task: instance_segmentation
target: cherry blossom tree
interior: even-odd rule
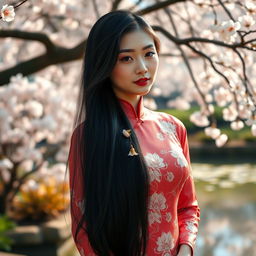
[[[121,9],[129,9],[142,16],[151,24],[161,40],[160,67],[156,83],[145,103],[154,110],[158,107],[152,96],[162,95],[170,98],[168,106],[184,110],[189,108],[195,103],[201,108],[190,116],[190,120],[196,125],[205,128],[205,134],[215,140],[217,147],[223,146],[228,139],[227,135],[222,133],[215,118],[215,112],[216,106],[223,108],[223,120],[230,122],[231,129],[238,130],[250,125],[252,134],[256,137],[256,66],[255,61],[256,41],[255,36],[256,0],[239,1],[231,0],[115,0],[102,1],[98,0],[78,1],[62,0],[6,1],[0,0],[1,17],[0,22],[0,93],[1,97],[0,108],[0,130],[3,144],[10,138],[17,140],[10,143],[18,145],[20,139],[26,139],[16,129],[23,129],[22,133],[35,124],[44,126],[44,122],[49,123],[50,128],[59,117],[49,117],[51,107],[41,98],[28,98],[33,95],[31,91],[39,90],[38,94],[44,95],[45,90],[56,95],[62,94],[64,103],[55,108],[66,116],[63,125],[69,126],[72,122],[74,111],[67,111],[64,104],[75,104],[81,72],[81,61],[86,44],[87,37],[90,29],[96,20],[102,15],[112,10]],[[51,140],[56,134],[59,139],[56,143],[60,143],[64,148],[68,148],[68,141],[64,142],[63,137],[67,136],[67,131],[60,129],[58,125],[54,131],[38,136],[51,144]],[[7,156],[1,148],[0,155],[0,173],[3,168],[13,170],[15,164],[10,160],[12,156]],[[17,108],[30,114],[25,121],[13,121],[18,112]],[[29,133],[30,138],[37,137],[41,130],[33,128],[33,132]],[[24,144],[33,151],[41,141],[37,139],[30,146]],[[25,82],[28,93],[26,97],[21,91]],[[62,153],[62,163],[66,151],[59,149]],[[47,89],[39,86],[43,80]],[[16,107],[19,97],[24,98]],[[20,165],[24,159],[20,158]]]
[[[18,76],[12,77],[9,86],[2,87],[0,91],[0,197],[0,213],[12,211],[13,201],[19,202],[19,199],[14,200],[17,192],[26,191],[26,195],[34,189],[38,187],[36,180],[48,186],[50,176],[55,183],[60,184],[68,182],[64,180],[65,164],[68,152],[69,134],[72,127],[70,120],[74,111],[75,106],[69,98],[73,99],[76,91],[67,84],[62,89],[49,80],[37,75],[33,81],[29,81],[26,77]],[[55,73],[54,66],[48,73]],[[43,195],[47,196],[47,190]],[[33,179],[29,178],[33,175]],[[63,163],[62,165],[57,163]]]

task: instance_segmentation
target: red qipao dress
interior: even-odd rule
[[[122,99],[119,99],[120,103],[131,123],[139,141],[148,169],[150,180],[150,197],[148,209],[149,231],[149,237],[146,256],[173,256],[177,255],[179,246],[183,243],[189,245],[193,252],[198,228],[200,211],[196,197],[194,182],[191,172],[189,152],[186,130],[183,124],[176,118],[169,114],[148,110],[143,104],[143,96],[141,96],[136,111],[130,103]],[[74,151],[72,145],[77,142],[71,139],[71,145],[69,158],[70,180],[71,189],[75,183],[74,190],[70,192],[73,198],[73,213],[71,213],[72,233],[74,237],[77,224],[76,219],[80,217],[83,211],[82,184],[81,175],[78,170],[73,168]],[[78,233],[78,240],[76,244],[81,256],[88,255],[93,256],[95,254],[90,246],[86,233],[82,230]],[[76,178],[72,179],[73,175]]]

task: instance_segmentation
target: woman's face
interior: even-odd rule
[[[157,52],[155,47],[153,38],[147,33],[142,30],[138,30],[131,32],[124,35],[121,40],[119,54],[114,68],[111,74],[111,79],[113,84],[113,88],[114,92],[118,98],[121,98],[133,103],[137,102],[141,95],[145,95],[149,93],[155,78],[158,67],[159,60]],[[144,81],[137,81],[142,78],[147,78],[150,80]]]

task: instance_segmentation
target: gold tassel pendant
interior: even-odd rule
[[[129,152],[128,156],[135,156],[139,154],[135,151],[135,149],[131,143],[131,148]]]

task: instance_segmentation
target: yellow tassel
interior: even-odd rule
[[[135,156],[139,154],[135,151],[135,150],[132,144],[131,147],[131,148],[129,152],[128,156]]]

